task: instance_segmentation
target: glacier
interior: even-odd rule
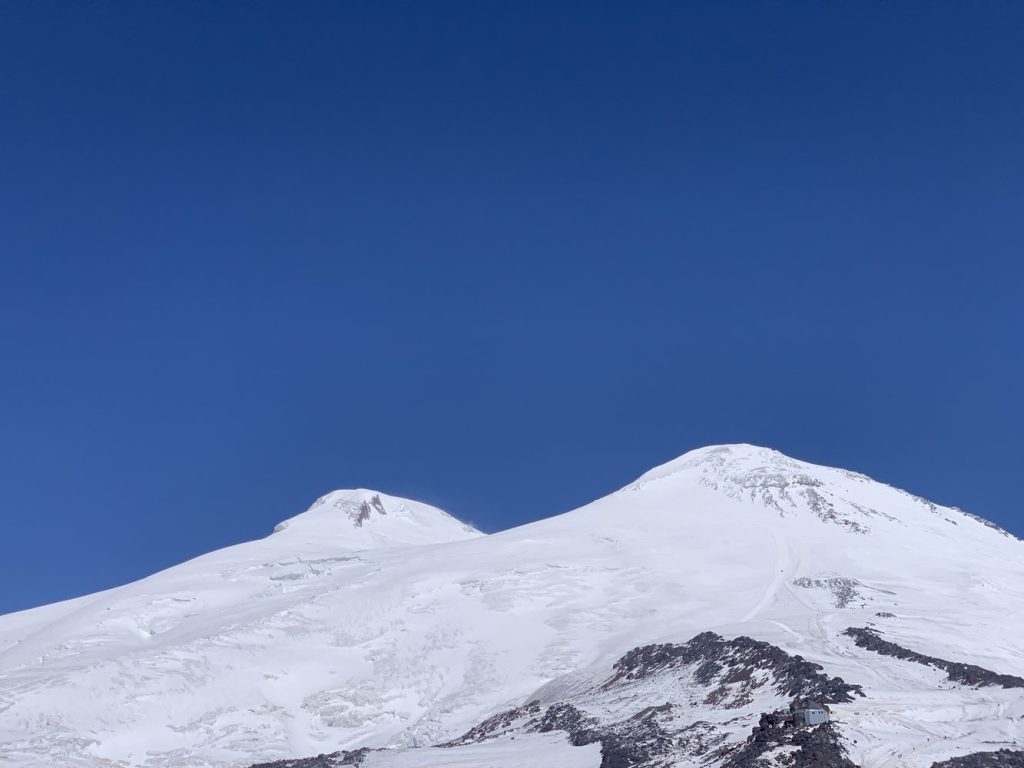
[[[724,445],[698,449],[650,471],[617,492],[561,515],[488,536],[431,506],[367,489],[334,491],[260,540],[222,549],[113,590],[0,617],[0,754],[4,765],[90,767],[233,766],[368,748],[364,766],[601,766],[599,744],[571,745],[563,733],[530,731],[527,713],[519,730],[438,750],[502,711],[572,705],[584,716],[603,723],[624,707],[679,704],[676,716],[713,724],[722,744],[739,744],[765,710],[785,704],[762,669],[745,702],[729,710],[710,705],[672,675],[628,689],[635,702],[597,693],[626,653],[660,644],[677,647],[710,632],[728,642],[751,637],[863,688],[864,695],[833,706],[844,749],[854,764],[868,767],[925,766],[967,753],[1021,748],[1024,738],[1023,690],[951,680],[943,669],[862,648],[849,628],[864,628],[925,658],[970,664],[1007,676],[1024,675],[1024,542],[971,514],[930,502],[852,471],[813,465],[755,445]]]

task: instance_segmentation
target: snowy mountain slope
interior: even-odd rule
[[[336,492],[265,539],[221,550],[118,589],[0,619],[0,755],[12,766],[224,766],[364,747],[422,747],[454,739],[501,710],[520,707],[539,692],[551,703],[583,695],[628,650],[653,643],[683,643],[709,630],[727,639],[745,635],[821,665],[826,673],[863,686],[866,697],[839,707],[850,759],[864,766],[924,766],[957,754],[1020,744],[1024,728],[1021,690],[978,688],[949,682],[941,670],[861,649],[845,629],[874,625],[889,639],[930,657],[972,663],[1005,675],[1024,675],[1024,543],[958,510],[940,507],[854,473],[808,464],[753,446],[719,446],[694,451],[646,474],[624,489],[573,512],[486,537],[432,508],[380,494],[381,512],[369,491]],[[495,742],[444,751],[446,760],[462,760],[466,749],[513,755],[509,745]],[[423,749],[372,754],[373,763],[403,765]],[[751,702],[753,718],[772,698]]]
[[[558,689],[550,686],[528,705],[492,717],[444,747],[516,738],[523,733],[564,731],[575,745],[601,744],[606,763],[612,756],[624,765],[658,766],[676,764],[680,759],[725,761],[728,766],[736,746],[744,740],[762,712],[778,710],[794,699],[849,703],[862,694],[860,687],[824,674],[821,667],[762,642],[743,637],[728,640],[707,631],[682,644],[659,644],[633,649],[586,686],[551,699]]]
[[[279,523],[274,530],[276,546],[284,540],[297,540],[303,543],[327,539],[332,546],[368,549],[373,547],[417,545],[450,542],[481,536],[480,532],[438,509],[422,503],[394,497],[364,489],[354,491],[344,490],[335,491],[318,498],[306,512]]]

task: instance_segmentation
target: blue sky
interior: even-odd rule
[[[492,531],[564,511],[620,487],[652,466],[700,445],[741,441],[769,445],[803,459],[849,467],[1024,532],[1020,497],[1024,214],[1024,5],[1019,2],[451,3],[7,3],[0,12],[0,381],[0,612],[115,586],[217,547],[260,536],[332,487],[371,487],[428,501]]]

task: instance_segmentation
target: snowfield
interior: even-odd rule
[[[822,666],[824,673],[863,687],[865,696],[833,707],[849,759],[866,768],[927,766],[955,755],[1024,746],[1024,689],[967,685],[953,681],[941,669],[863,649],[844,630],[872,626],[886,639],[926,656],[972,664],[1006,675],[1024,675],[1024,542],[959,510],[936,505],[853,472],[811,465],[764,448],[738,445],[700,448],[646,474],[631,485],[575,511],[487,537],[433,507],[368,490],[336,491],[282,524],[267,538],[214,552],[121,588],[0,618],[0,764],[18,767],[231,766],[370,747],[364,768],[600,766],[600,745],[571,746],[564,733],[519,733],[447,749],[431,747],[457,738],[492,715],[531,702],[574,701],[582,713],[605,720],[629,709],[672,701],[676,718],[717,723],[721,737],[734,742],[749,735],[759,713],[786,703],[766,686],[733,711],[694,698],[693,686],[666,683],[651,691],[639,686],[632,700],[589,695],[628,650],[655,643],[681,644],[709,630],[727,639],[747,636]]]

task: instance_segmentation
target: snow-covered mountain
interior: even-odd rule
[[[703,448],[655,469],[614,494],[566,514],[487,537],[430,506],[369,491],[335,491],[261,540],[220,550],[118,589],[0,618],[0,757],[10,766],[230,766],[338,751],[320,762],[398,768],[450,766],[788,765],[804,753],[864,766],[926,766],[961,754],[1024,748],[1024,543],[971,515],[926,501],[852,472],[806,464],[765,448],[735,445]],[[814,732],[778,735],[760,717],[796,698],[828,699],[837,721]]]

